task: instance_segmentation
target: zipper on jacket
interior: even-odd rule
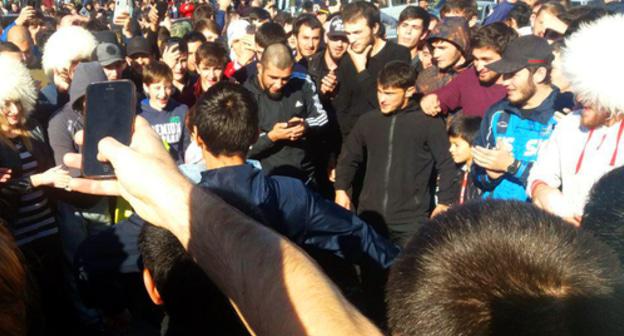
[[[388,152],[387,161],[384,178],[384,194],[382,206],[384,218],[387,218],[387,209],[389,194],[388,189],[389,191],[389,178],[393,156],[393,143],[394,131],[396,119],[396,114],[392,116],[388,137]]]

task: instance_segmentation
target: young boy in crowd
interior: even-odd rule
[[[458,114],[451,119],[447,131],[449,138],[450,146],[449,151],[453,160],[457,165],[461,165],[461,186],[458,203],[462,204],[470,200],[476,199],[480,199],[480,189],[474,185],[470,176],[470,171],[472,163],[472,154],[471,149],[474,139],[478,133],[482,117],[466,116]]]
[[[184,162],[184,153],[190,142],[190,136],[188,131],[185,126],[185,121],[188,110],[187,106],[179,103],[171,98],[173,91],[173,75],[171,70],[164,62],[156,61],[145,67],[143,74],[143,88],[147,97],[141,103],[141,114],[149,123],[167,145],[172,156],[176,161],[179,164]]]

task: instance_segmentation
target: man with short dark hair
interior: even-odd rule
[[[440,113],[447,114],[461,109],[464,115],[482,117],[490,106],[505,97],[505,89],[500,83],[500,75],[485,66],[500,59],[509,42],[517,36],[514,30],[502,23],[498,22],[479,29],[471,38],[471,45],[473,65],[461,72],[446,85],[421,99],[420,106],[426,114],[434,116]]]
[[[254,37],[256,54],[254,61],[237,70],[233,75],[233,78],[240,83],[244,83],[247,79],[256,75],[257,73],[257,64],[260,60],[265,49],[270,45],[276,43],[287,43],[287,38],[283,27],[277,23],[273,22],[269,22],[262,25],[256,29]],[[301,67],[301,71],[305,71],[305,68]]]
[[[194,261],[177,239],[170,231],[144,223],[138,238],[138,246],[143,266],[143,283],[148,295],[154,304],[163,307],[166,314],[161,323],[161,335],[171,336],[176,335],[205,335],[207,327],[229,335],[248,335],[238,316],[228,300]]]
[[[519,36],[523,36],[532,34],[532,30],[530,22],[531,14],[531,8],[525,2],[521,1],[516,3],[515,3],[504,22],[510,27],[517,31]]]
[[[378,102],[376,92],[376,82],[378,74],[386,63],[395,60],[409,62],[411,58],[408,49],[404,47],[383,39],[380,32],[381,26],[379,11],[373,4],[363,1],[357,1],[345,5],[342,11],[342,17],[346,34],[349,41],[347,52],[348,57],[343,57],[339,65],[337,73],[337,80],[340,86],[334,102],[338,120],[343,139],[347,137],[353,126],[361,115],[367,112],[378,108]]]
[[[293,33],[296,39],[297,44],[295,60],[307,68],[307,64],[312,56],[316,54],[319,50],[323,33],[323,27],[320,21],[312,14],[303,14],[296,19],[293,25]]]
[[[259,125],[260,137],[252,146],[249,152],[249,158],[259,160],[266,174],[271,175],[283,175],[298,178],[311,186],[315,186],[314,175],[315,170],[310,154],[310,139],[315,135],[314,130],[325,125],[327,121],[327,115],[316,95],[314,84],[306,79],[291,77],[293,71],[294,61],[289,49],[286,45],[278,43],[267,47],[258,66],[258,74],[248,79],[244,84],[245,88],[251,91],[258,103],[259,109]]]
[[[400,12],[397,28],[397,43],[406,47],[410,50],[411,60],[411,64],[418,69],[420,68],[420,64],[418,56],[418,52],[422,49],[428,36],[429,30],[430,15],[424,8],[413,6],[407,6]]]
[[[208,170],[204,171],[199,185],[217,194],[224,200],[249,216],[274,229],[299,245],[314,247],[334,254],[352,263],[363,264],[371,262],[381,268],[387,268],[398,251],[396,247],[381,237],[359,218],[307,189],[300,180],[281,176],[267,176],[260,170],[245,162],[246,153],[257,138],[258,117],[262,118],[263,111],[259,111],[252,94],[239,85],[224,82],[213,86],[199,101],[189,117],[189,125],[193,130],[194,140],[201,148],[204,161]],[[269,46],[268,53],[273,52]]]
[[[507,92],[507,97],[489,108],[484,117],[473,151],[473,158],[476,165],[472,171],[475,182],[483,191],[483,197],[487,199],[514,199],[524,201],[528,198],[525,191],[528,177],[542,143],[549,138],[557,122],[553,115],[555,111],[560,110],[557,105],[560,94],[558,89],[550,85],[550,70],[553,57],[552,48],[545,39],[534,36],[524,36],[517,38],[510,43],[500,60],[487,65],[488,69],[503,75],[503,85]]]
[[[430,184],[434,166],[440,174],[438,197],[438,203],[433,215],[441,212],[457,200],[456,183],[457,172],[448,150],[450,146],[446,133],[444,121],[440,118],[431,118],[422,113],[411,99],[414,92],[415,70],[406,62],[395,61],[387,64],[379,75],[377,90],[380,107],[360,117],[346,141],[336,169],[336,203],[348,209],[352,208],[350,198],[347,192],[352,185],[358,168],[367,166],[357,212],[380,232],[396,242],[403,244],[426,221],[430,214],[431,203]]]
[[[478,202],[452,210],[435,218],[408,244],[391,270],[387,286],[390,335],[437,335],[619,335],[624,333],[622,295],[623,273],[617,259],[610,249],[590,235],[580,232],[560,219],[524,202]]]

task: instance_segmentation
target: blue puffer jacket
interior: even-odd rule
[[[536,159],[541,143],[549,138],[556,124],[554,117],[554,112],[565,106],[557,106],[560,101],[560,91],[554,87],[552,92],[536,109],[522,110],[505,99],[490,107],[482,121],[479,133],[473,145],[494,149],[499,141],[511,147],[514,157],[522,163],[516,173],[512,175],[507,173],[495,180],[490,179],[485,170],[476,165],[472,172],[476,185],[483,190],[482,198],[505,199],[527,201],[526,188],[527,179],[533,163]]]
[[[359,264],[365,260],[371,260],[385,268],[389,267],[399,251],[398,247],[379,235],[363,221],[352,213],[308,190],[300,180],[292,178],[279,176],[267,177],[260,171],[249,164],[204,171],[199,185],[218,195],[228,203],[288,238],[299,245],[308,245],[330,252],[351,262]]]

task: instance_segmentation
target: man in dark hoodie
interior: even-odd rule
[[[448,83],[470,64],[470,41],[469,28],[466,20],[462,17],[447,17],[433,29],[428,41],[432,48],[432,54],[434,66],[427,68],[418,75],[416,82],[416,88],[418,92],[426,95],[442,87]]]
[[[358,214],[379,232],[402,244],[429,218],[431,205],[431,177],[434,165],[439,174],[438,204],[431,215],[441,212],[457,200],[457,172],[448,150],[450,146],[446,133],[444,121],[439,118],[429,118],[410,100],[414,92],[415,70],[406,62],[395,61],[387,64],[379,75],[377,93],[380,103],[379,109],[361,116],[346,141],[336,169],[336,203],[348,209],[352,207],[347,191],[352,185],[357,169],[366,163],[366,172],[358,210]]]

